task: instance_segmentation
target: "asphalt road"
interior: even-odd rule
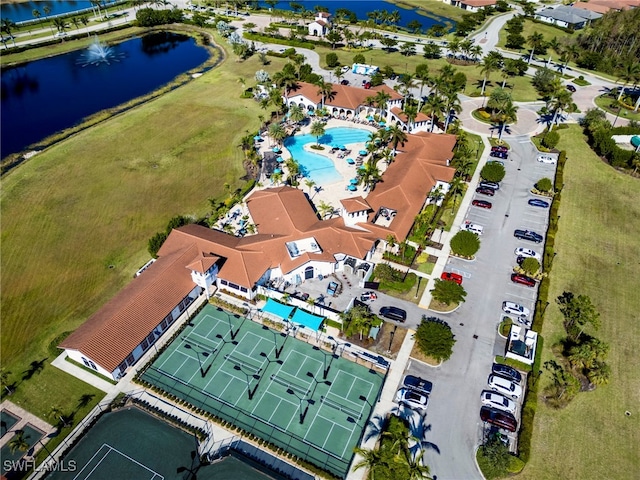
[[[509,279],[515,262],[514,248],[527,247],[542,253],[543,246],[513,238],[513,229],[526,228],[545,234],[549,210],[528,206],[527,200],[534,197],[529,193],[534,183],[544,177],[553,178],[555,166],[536,162],[535,149],[526,136],[507,138],[512,148],[509,160],[505,161],[506,175],[495,197],[475,196],[492,202],[494,208],[487,210],[469,206],[466,219],[484,226],[481,247],[476,259],[471,262],[450,258],[446,270],[459,272],[464,278],[463,285],[467,292],[467,300],[455,313],[435,315],[448,322],[455,334],[456,342],[452,358],[438,367],[430,367],[412,360],[406,371],[432,381],[433,389],[427,413],[427,421],[432,427],[429,440],[438,446],[439,452],[428,450],[425,461],[439,480],[482,479],[475,463],[475,450],[482,440],[483,423],[479,419],[480,394],[485,388],[494,355],[504,355],[505,341],[496,333],[502,314],[501,305],[504,300],[514,301],[534,310],[536,289],[513,284]]]

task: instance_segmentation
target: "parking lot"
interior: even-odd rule
[[[451,359],[438,367],[430,367],[413,360],[409,365],[406,372],[433,381],[433,390],[429,401],[427,420],[432,426],[430,441],[438,446],[440,453],[429,450],[426,456],[432,472],[440,479],[482,478],[475,465],[475,448],[481,443],[486,426],[479,418],[481,392],[487,388],[487,381],[495,355],[504,355],[506,341],[498,333],[498,326],[503,315],[501,308],[503,301],[511,301],[519,304],[534,312],[537,289],[512,283],[510,276],[516,263],[515,249],[519,247],[531,248],[542,255],[544,245],[516,239],[513,235],[514,229],[528,229],[545,236],[548,223],[548,209],[528,205],[528,199],[536,197],[529,192],[535,183],[545,177],[553,179],[556,165],[536,162],[536,149],[526,136],[509,138],[511,150],[505,165],[506,175],[495,195],[490,197],[470,192],[476,198],[491,201],[492,209],[486,209],[470,206],[465,219],[483,226],[480,249],[473,262],[451,257],[445,269],[462,275],[464,288],[467,292],[466,302],[457,310],[450,314],[437,316],[448,322],[452,329],[457,342]],[[515,415],[519,422],[521,408],[518,404]],[[516,436],[510,435],[512,447]]]

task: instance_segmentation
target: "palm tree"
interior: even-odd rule
[[[363,168],[359,171],[360,179],[360,183],[364,186],[365,190],[370,190],[374,188],[375,184],[379,182],[381,178],[381,174],[379,169],[377,166],[377,162],[378,160],[372,157],[365,163]]]
[[[492,72],[502,69],[503,59],[502,55],[498,52],[492,51],[484,59],[482,65],[481,72],[484,76],[481,92],[481,96],[484,96],[485,89],[488,78]]]
[[[458,196],[464,192],[465,186],[466,184],[460,176],[455,176],[450,183],[448,194],[453,198],[453,204],[454,210],[456,205]]]
[[[80,17],[80,21],[85,28],[87,26],[89,21],[87,16],[86,15]],[[87,34],[88,38],[90,36],[90,32],[88,31],[87,30]]]
[[[303,109],[298,105],[294,103],[289,107],[289,112],[288,114],[289,120],[297,124],[298,123],[303,120],[305,116],[304,113]]]
[[[311,127],[310,131],[311,135],[315,136],[317,140],[317,145],[319,145],[319,138],[325,134],[325,130],[324,125],[323,123],[319,121],[315,121],[311,126]]]
[[[314,180],[310,179],[306,179],[305,182],[305,184],[309,190],[309,194],[311,194],[312,190],[312,189],[316,184],[316,182]]]
[[[473,42],[469,39],[465,39],[460,42],[460,50],[465,60],[469,59],[470,52],[473,46]]]
[[[102,5],[102,0],[90,0],[90,1],[92,5],[97,7],[99,16],[100,16],[101,21],[103,19],[101,10],[100,7],[101,3]]]
[[[274,185],[279,185],[282,180],[283,176],[284,175],[280,172],[275,172],[271,175],[271,179]]]
[[[611,373],[611,369],[609,365],[604,362],[600,361],[596,361],[592,367],[588,372],[587,375],[590,382],[595,385],[603,385],[608,383],[610,379]]]
[[[455,37],[454,39],[450,41],[447,47],[451,55],[453,55],[454,59],[457,59],[457,56],[461,49],[461,41],[459,38]]]
[[[632,59],[628,59],[620,65],[620,69],[618,75],[619,80],[623,80],[624,84],[620,91],[616,101],[620,101],[627,85],[628,84],[637,81],[640,77],[640,63]]]
[[[446,106],[445,102],[441,96],[436,94],[432,93],[428,98],[424,105],[423,109],[427,115],[431,116],[431,124],[430,131],[433,132],[435,126],[439,118],[445,117]]]
[[[419,96],[420,97],[418,109],[419,110],[421,109],[421,105],[423,93],[423,88],[430,82],[429,69],[428,64],[424,63],[420,64],[416,67],[415,78],[418,82],[420,87]]]
[[[536,32],[527,37],[526,43],[531,46],[531,50],[529,58],[527,63],[531,63],[535,51],[540,49],[544,42],[544,37],[540,32]]]
[[[408,96],[410,95],[410,90],[416,87],[416,83],[415,83],[413,75],[407,73],[400,76],[399,81],[399,85],[401,86],[401,90],[403,95],[403,104],[406,104]]]
[[[317,84],[318,88],[317,94],[321,95],[322,99],[321,104],[321,108],[324,108],[325,101],[327,98],[331,100],[335,94],[333,90],[333,84],[329,82],[325,82],[323,79],[320,79]]]
[[[71,18],[71,23],[75,26],[76,30],[79,30],[79,27],[81,23],[80,19],[74,16],[74,17]]]
[[[459,98],[456,92],[450,92],[444,97],[445,107],[445,126],[444,131],[447,132],[450,121],[453,114],[457,114],[461,113],[462,109],[461,103]]]
[[[430,470],[427,465],[423,465],[422,461],[423,455],[423,451],[420,451],[417,456],[413,459],[407,459],[409,468],[407,480],[425,480],[427,479],[432,480],[432,477],[429,476]]]
[[[386,111],[388,99],[389,101],[391,97],[387,92],[383,91],[378,91],[374,98],[376,106],[380,109],[380,116],[386,119]]]
[[[54,18],[53,20],[53,24],[56,28],[59,33],[64,33],[67,28],[68,28],[68,24],[64,19],[60,18]],[[63,39],[64,41],[64,36]]]
[[[362,457],[362,460],[355,464],[353,468],[354,471],[365,467],[369,472],[368,478],[371,480],[375,480],[374,473],[375,468],[382,465],[388,465],[388,460],[384,454],[377,448],[369,450],[355,447],[354,452]]]
[[[389,130],[386,130],[389,140],[393,146],[393,154],[395,155],[397,148],[398,144],[404,145],[407,140],[407,135],[398,124],[394,124],[389,127]]]
[[[287,135],[285,130],[281,124],[276,122],[271,124],[268,131],[270,137],[278,143],[280,143]]]
[[[553,111],[553,116],[549,128],[549,132],[557,122],[559,112],[565,111],[571,108],[573,104],[572,93],[566,89],[562,89],[557,92],[554,95],[547,104],[547,108],[551,111]]]
[[[413,125],[418,113],[418,108],[416,104],[406,104],[403,110],[407,118],[409,129],[411,131],[413,127]]]
[[[31,436],[25,436],[24,430],[16,430],[13,438],[9,442],[10,453],[14,453],[17,451],[26,451],[31,447],[27,440]]]
[[[5,18],[1,19],[1,24],[0,29],[4,32],[12,39],[14,47],[16,46],[15,39],[12,34],[12,31],[15,29],[16,25],[14,22],[9,19]],[[3,44],[5,40],[3,38]],[[6,48],[6,43],[5,46]]]
[[[487,105],[492,112],[491,119],[499,124],[499,139],[501,139],[505,125],[517,121],[517,113],[518,107],[514,106],[510,94],[501,88],[495,88],[492,92]]]

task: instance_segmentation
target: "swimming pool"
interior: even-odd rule
[[[309,177],[319,185],[334,183],[344,180],[342,176],[336,169],[332,160],[324,155],[303,150],[304,146],[309,143],[316,143],[316,137],[309,134],[291,136],[284,141],[284,145],[289,151],[293,159],[297,161],[300,167],[300,173],[306,177]],[[339,146],[343,145],[349,148],[350,144],[366,142],[369,137],[371,132],[365,129],[346,127],[335,127],[326,129],[324,136],[320,137],[320,144],[331,146]]]

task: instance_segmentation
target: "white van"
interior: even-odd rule
[[[481,235],[483,234],[484,227],[480,225],[472,223],[468,221],[461,226],[461,230],[466,230],[476,234],[480,236]]]

